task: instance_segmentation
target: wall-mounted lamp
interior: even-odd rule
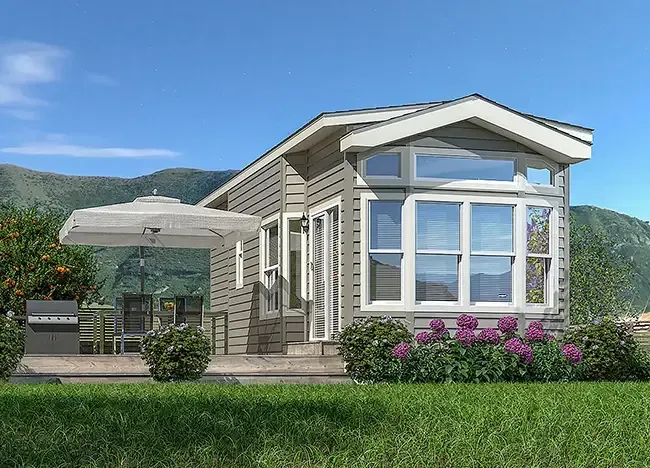
[[[305,232],[308,232],[309,228],[309,220],[304,212],[300,220],[301,226]]]

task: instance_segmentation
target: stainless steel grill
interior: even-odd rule
[[[51,355],[66,354],[79,354],[79,326],[78,307],[76,301],[47,301],[27,300],[26,305],[26,335],[25,350],[26,354],[47,354]]]

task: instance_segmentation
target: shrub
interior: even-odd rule
[[[625,325],[608,318],[601,321],[597,321],[571,329],[565,334],[564,342],[576,345],[582,351],[584,364],[583,378],[587,380],[611,380],[615,381],[634,380],[645,380],[650,378],[650,367],[647,353],[640,347],[629,328]]]
[[[342,334],[344,345],[341,352],[346,362],[346,370],[356,381],[376,382],[387,381],[427,383],[463,383],[533,381],[566,381],[575,379],[579,375],[581,355],[580,350],[572,345],[561,347],[552,335],[545,333],[541,322],[532,322],[523,338],[514,333],[519,328],[515,317],[505,317],[499,320],[499,328],[503,334],[491,327],[476,334],[478,322],[475,317],[462,314],[457,321],[458,329],[454,337],[450,336],[442,321],[437,319],[430,322],[430,330],[417,333],[414,343],[404,324],[393,322],[389,317],[366,319],[345,328]],[[392,333],[391,340],[377,337],[386,336],[388,332]],[[391,341],[396,343],[390,348]]]
[[[381,317],[371,317],[355,321],[344,328],[338,336],[339,346],[339,352],[345,363],[345,370],[354,381],[361,382],[376,382],[392,380],[395,369],[395,360],[392,356],[393,348],[400,343],[410,343],[413,338],[405,324],[388,316]]]
[[[204,329],[191,327],[186,324],[180,324],[179,326],[171,325],[159,331],[149,331],[142,340],[141,347],[141,356],[148,365],[151,375],[155,381],[163,382],[176,381],[190,381],[200,379],[207,368],[210,358],[210,340],[202,333]]]
[[[0,382],[7,381],[21,360],[24,353],[24,331],[12,317],[12,313],[0,314]]]

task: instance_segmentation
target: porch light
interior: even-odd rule
[[[300,220],[301,226],[306,233],[309,229],[309,220],[304,212]]]

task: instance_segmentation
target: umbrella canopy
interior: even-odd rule
[[[252,237],[260,230],[261,218],[254,216],[184,204],[177,199],[159,196],[137,197],[133,202],[76,210],[72,213],[60,231],[59,237],[62,244],[75,244],[105,246],[130,246],[184,248],[213,248],[232,243],[237,240]]]

